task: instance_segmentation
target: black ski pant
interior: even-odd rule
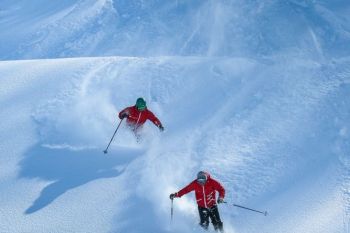
[[[223,224],[220,218],[220,217],[217,205],[214,206],[210,208],[206,208],[198,206],[199,213],[200,219],[200,224],[203,228],[207,230],[209,225],[209,218],[210,218],[215,230],[223,233]]]

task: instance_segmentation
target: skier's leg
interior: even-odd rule
[[[141,134],[137,133],[135,133],[136,141],[138,143],[140,143],[142,139],[141,136]]]
[[[214,206],[210,209],[209,215],[210,217],[215,230],[218,231],[220,231],[222,233],[224,232],[223,228],[223,224],[220,218],[219,211],[218,212],[218,208],[216,205]]]
[[[133,128],[130,130],[132,130],[135,137],[137,143],[140,143],[141,139],[141,135],[138,129],[137,128]]]
[[[207,230],[209,225],[209,212],[207,208],[205,208],[198,206],[198,208],[200,219],[200,226]]]
[[[137,143],[140,143],[142,140],[141,133],[142,135],[141,130],[142,132],[142,126],[137,126],[136,128],[135,126],[133,130]]]

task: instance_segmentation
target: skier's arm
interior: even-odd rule
[[[163,129],[162,123],[160,121],[152,112],[148,110],[147,118],[155,124],[158,128]]]
[[[196,181],[194,181],[192,182],[188,185],[176,193],[175,192],[175,197],[180,197],[194,190],[194,182]]]
[[[122,119],[126,117],[128,117],[129,113],[129,107],[126,108],[119,113],[119,118]]]
[[[219,198],[224,199],[225,197],[225,190],[223,186],[217,181],[213,179],[213,183],[215,188],[219,193]]]

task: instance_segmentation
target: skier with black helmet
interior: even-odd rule
[[[209,217],[216,231],[224,232],[223,228],[223,224],[220,218],[217,203],[224,203],[225,191],[224,187],[217,181],[215,179],[211,178],[209,173],[203,171],[199,171],[197,175],[197,179],[194,180],[189,184],[178,192],[170,194],[170,199],[179,198],[184,195],[192,191],[195,191],[195,195],[198,206],[198,208],[200,219],[200,224],[204,229],[208,229],[209,223]],[[216,201],[216,192],[220,195]]]
[[[151,111],[147,109],[146,102],[142,97],[138,98],[135,105],[126,108],[119,113],[119,118],[122,119],[126,118],[127,120],[126,122],[128,126],[132,129],[136,136],[139,137],[138,132],[142,127],[143,124],[148,120],[152,121],[161,131],[165,130],[160,121]]]

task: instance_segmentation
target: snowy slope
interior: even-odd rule
[[[176,199],[174,225],[169,225],[169,205],[168,194],[184,185],[201,169],[206,169],[226,184],[228,201],[269,210],[269,217],[258,216],[225,206],[221,208],[226,227],[236,232],[344,232],[348,206],[348,172],[349,106],[349,61],[343,61],[327,66],[305,61],[288,61],[288,73],[284,62],[261,64],[248,59],[186,58],[166,57],[149,59],[112,57],[99,58],[1,62],[2,109],[1,114],[2,167],[1,184],[1,232],[165,232],[193,232],[198,218],[191,198]],[[101,153],[112,132],[116,112],[136,99],[134,93],[146,97],[151,109],[159,115],[167,129],[162,137],[149,125],[144,144],[140,147],[133,142],[125,129],[120,132],[108,156]]]
[[[243,233],[350,232],[350,98],[349,17],[349,4],[345,1],[182,1],[69,0],[49,2],[41,0],[25,1],[2,0],[0,7],[0,58],[4,60],[0,62],[0,232],[135,232],[203,232],[197,225],[198,217],[193,194],[175,200],[174,221],[170,223],[170,202],[168,196],[191,181],[200,169],[207,170],[227,188],[227,201],[270,212],[267,217],[226,205],[219,206],[226,231]],[[102,153],[118,122],[117,113],[126,106],[132,105],[139,96],[145,97],[149,107],[163,121],[166,131],[161,133],[149,123],[145,126],[143,143],[137,144],[129,131],[122,126],[107,155]]]

